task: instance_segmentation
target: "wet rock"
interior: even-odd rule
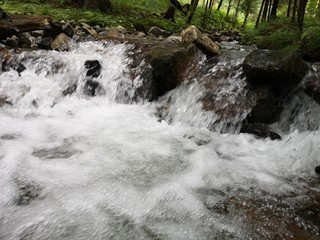
[[[207,36],[203,34],[194,26],[191,26],[186,29],[182,31],[180,36],[181,36],[183,42],[190,43],[194,43],[202,52],[208,56],[214,56],[219,54],[219,46],[215,43]]]
[[[242,133],[247,133],[252,134],[260,138],[269,138],[272,140],[281,140],[281,136],[275,132],[271,130],[270,129],[267,125],[259,124],[247,124],[243,125],[240,131]]]
[[[81,23],[80,25],[83,31],[88,34],[94,37],[98,35],[98,34],[95,30],[94,28],[89,25],[85,23]]]
[[[201,136],[195,135],[185,134],[183,137],[192,141],[196,144],[196,145],[201,146],[208,144],[211,140],[212,139]]]
[[[14,48],[18,47],[19,43],[19,38],[16,36],[14,35],[12,36],[5,41],[6,45],[10,46],[10,47]]]
[[[151,49],[145,53],[146,57],[152,68],[153,80],[153,88],[155,89],[155,93],[153,94],[155,98],[164,94],[168,91],[173,89],[183,82],[186,78],[187,72],[195,59],[198,55],[197,48],[193,44],[189,45],[183,43],[177,44],[170,43],[172,44],[166,44],[160,45]]]
[[[75,83],[73,84],[72,85],[67,87],[66,89],[62,91],[63,96],[71,95],[72,94],[76,91],[77,87],[77,84]]]
[[[47,37],[42,39],[41,40],[38,44],[38,47],[42,49],[51,49],[51,45],[53,41],[53,39],[51,37]]]
[[[65,23],[67,24],[63,25],[62,29],[64,33],[66,33],[69,37],[73,37],[75,34],[75,30],[70,23]]]
[[[70,39],[66,34],[62,33],[55,38],[51,44],[51,48],[52,50],[61,51],[68,51],[70,48]]]
[[[101,67],[102,69],[100,62],[97,60],[87,60],[84,65],[87,70],[88,68],[86,75],[86,76],[95,78],[99,76],[101,72]]]
[[[17,71],[20,77],[20,73],[24,71],[26,68],[22,63],[17,63],[14,67],[13,65],[13,69]]]
[[[53,148],[47,149],[42,149],[36,150],[31,154],[42,159],[50,159],[65,158],[69,158],[78,152],[74,149],[68,144],[64,145],[66,146],[61,146]]]
[[[34,37],[31,36],[30,33],[26,32],[27,33],[23,33],[20,35],[19,42],[19,46],[23,48],[30,48],[34,45],[33,44],[35,41]]]
[[[38,197],[39,197],[41,191],[40,187],[39,187],[32,183],[28,183],[18,182],[18,196],[16,202],[17,205],[26,205],[30,204],[30,202]]]
[[[308,64],[302,60],[300,56],[296,52],[280,51],[253,50],[246,58],[243,63],[242,67],[247,78],[250,83],[257,84],[266,84],[271,86],[279,92],[285,91],[289,88],[291,88],[298,84],[304,77],[309,70]]]
[[[315,169],[314,169],[317,174],[320,174],[320,166],[316,166]]]
[[[149,31],[148,30],[148,35],[150,36],[152,35],[158,38],[161,37],[166,38],[170,36],[171,34],[171,33],[162,29],[158,27],[151,27]]]
[[[267,88],[261,88],[257,89],[250,89],[251,92],[248,93],[249,97],[253,97],[253,106],[251,110],[246,119],[250,123],[261,123],[270,124],[275,122],[278,120],[279,116],[283,109],[282,102],[283,100],[275,95]]]
[[[57,36],[63,32],[62,27],[63,29],[63,24],[61,22],[57,21],[54,21],[50,23],[50,29],[44,31],[44,35],[43,36],[44,38],[49,37],[53,38],[53,39],[57,37]]]
[[[36,37],[41,37],[41,39],[44,35],[44,30],[38,30],[36,31],[32,31],[30,32],[31,36]]]
[[[1,96],[0,94],[0,107],[2,107],[8,104],[8,105],[12,105],[12,103],[8,100],[7,96]]]
[[[84,90],[83,91],[85,95],[92,96],[96,96],[101,90],[102,89],[99,82],[91,80],[87,80],[84,86]]]
[[[102,29],[99,25],[95,25],[94,28],[97,32],[101,32],[102,30]]]
[[[217,33],[209,35],[209,37],[212,41],[221,43],[222,42],[228,42],[233,40],[229,37],[225,35],[222,35],[222,33]]]
[[[319,104],[320,104],[320,83],[319,79],[315,78],[313,78],[306,82],[306,84],[304,86],[304,92],[316,102]]]

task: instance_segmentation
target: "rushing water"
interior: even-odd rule
[[[25,53],[21,58],[27,68],[20,76],[14,71],[3,72],[0,78],[0,95],[6,95],[12,104],[0,108],[0,239],[8,240],[23,239],[113,239],[117,240],[136,239],[174,240],[231,239],[312,239],[319,239],[319,215],[319,205],[314,204],[319,197],[319,185],[313,168],[320,164],[320,132],[312,128],[294,127],[305,120],[300,116],[291,121],[282,141],[260,140],[248,134],[221,133],[207,130],[211,115],[207,116],[199,106],[198,101],[201,90],[200,79],[194,79],[192,85],[184,85],[170,93],[172,106],[167,118],[159,121],[156,113],[158,103],[147,103],[124,104],[134,98],[135,90],[143,83],[139,76],[132,80],[127,66],[133,61],[125,54],[131,46],[94,43],[76,44],[70,53],[46,52]],[[94,97],[89,97],[82,91],[86,80],[84,65],[85,60],[99,60],[102,65],[102,73],[97,80],[104,90]],[[225,93],[243,91],[241,74],[235,74],[234,78],[226,77],[232,90]],[[74,93],[65,96],[61,93],[75,83],[77,87]],[[211,73],[217,71],[218,66],[212,68]],[[237,87],[231,83],[232,79],[238,83]],[[226,66],[226,62],[220,62],[220,66]],[[282,126],[287,121],[283,116]]]

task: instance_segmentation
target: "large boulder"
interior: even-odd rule
[[[266,84],[272,86],[281,92],[286,89],[293,87],[299,83],[305,76],[309,72],[309,67],[307,63],[303,61],[301,57],[295,52],[281,51],[254,50],[246,57],[243,63],[242,67],[247,79],[250,83],[257,84]]]
[[[55,38],[51,44],[51,48],[52,50],[61,51],[68,51],[70,48],[70,39],[66,34],[62,33]]]
[[[154,98],[160,96],[173,89],[182,83],[187,77],[189,68],[191,67],[198,54],[198,51],[194,44],[174,43],[163,43],[151,48],[145,52],[146,59],[150,64],[152,68],[153,81],[155,90],[154,94]]]
[[[214,56],[219,54],[219,46],[214,42],[207,36],[201,33],[196,27],[193,25],[182,31],[180,36],[181,36],[183,42],[188,43],[194,43],[202,52],[208,56]]]

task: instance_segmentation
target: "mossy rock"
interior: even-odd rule
[[[309,69],[308,65],[296,52],[279,50],[277,51],[254,50],[247,56],[243,63],[243,69],[248,81],[254,84],[266,84],[274,87],[280,92],[288,87],[292,87],[298,84],[304,77],[308,73]]]

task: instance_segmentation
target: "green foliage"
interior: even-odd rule
[[[286,18],[280,18],[273,21],[264,23],[260,25],[257,29],[251,28],[246,30],[241,40],[241,43],[246,44],[255,44],[258,48],[271,49],[276,50],[281,49],[294,50],[299,48],[300,40],[300,34],[299,30],[296,26],[292,24],[290,20]]]
[[[70,20],[83,21],[92,24],[98,24],[102,26],[116,26],[120,25],[133,30],[135,25],[139,23],[144,25],[146,30],[152,26],[157,26],[170,32],[178,32],[185,28],[186,16],[180,12],[176,11],[174,23],[161,17],[161,13],[165,11],[169,5],[169,0],[112,0],[113,12],[104,14],[97,10],[91,10],[80,8],[74,8],[71,0],[11,0],[2,6],[4,10],[14,13],[27,14],[39,14],[51,16],[55,19],[60,20]],[[206,27],[210,29],[218,29],[223,30],[236,27],[238,26],[231,18],[226,21],[224,12],[220,12],[213,10],[206,22]],[[202,23],[204,12],[204,7],[201,5],[202,1],[200,0],[200,4],[191,23],[199,27],[203,24]],[[180,0],[180,3],[184,4],[190,2],[190,0]]]
[[[306,54],[306,58],[313,61],[320,61],[320,26],[310,26],[312,27],[305,28],[305,29],[301,36],[301,48],[304,52]]]

